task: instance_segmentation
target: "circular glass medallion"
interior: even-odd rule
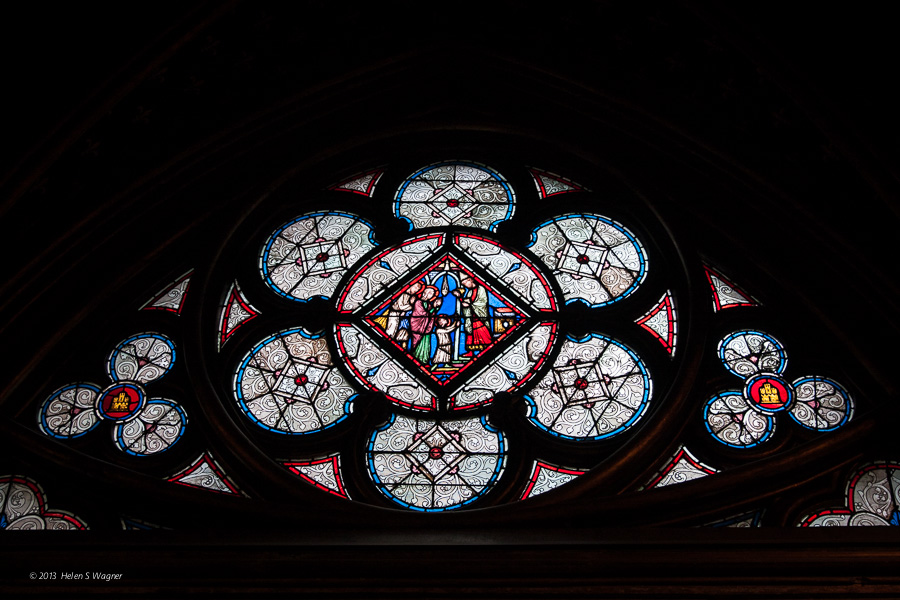
[[[65,386],[54,392],[43,404],[40,413],[40,427],[45,434],[60,439],[72,439],[82,436],[94,428],[99,422],[97,413],[94,409],[96,399],[100,391],[99,387],[90,383],[78,383]]]
[[[372,228],[366,221],[352,214],[331,212],[307,214],[287,223],[274,232],[267,241],[259,258],[259,268],[265,282],[274,292],[288,299],[303,302],[314,297],[330,298],[348,265],[352,265],[375,246]]]
[[[749,378],[746,382],[744,392],[745,397],[756,409],[766,413],[772,413],[784,410],[789,407],[793,399],[793,391],[790,385],[777,376],[763,373]]]
[[[234,379],[234,390],[237,401],[243,412],[257,425],[270,431],[287,434],[302,434],[320,430],[334,425],[349,414],[354,391],[341,374],[333,365],[326,341],[320,336],[298,328],[283,331],[260,342],[242,360]]]
[[[445,226],[462,226],[493,230],[502,222],[510,218],[514,210],[515,199],[512,189],[501,175],[489,167],[472,162],[452,161],[439,163],[422,168],[407,178],[397,192],[394,204],[395,215],[410,224],[410,229]]]
[[[565,342],[551,370],[525,398],[530,405],[529,418],[532,423],[553,435],[574,440],[599,440],[619,434],[633,426],[645,412],[651,396],[652,385],[647,369],[636,353],[619,342],[599,334],[592,334],[580,339],[570,338]]]
[[[187,421],[187,415],[181,406],[170,400],[156,398],[148,401],[145,407],[138,413],[137,417],[128,422],[117,425],[113,434],[117,447],[124,452],[136,456],[146,456],[165,451],[177,442],[183,435]]]
[[[739,392],[725,392],[715,396],[708,401],[704,409],[704,417],[706,428],[713,437],[720,442],[735,448],[749,448],[764,442],[770,438],[775,428],[775,422],[774,417],[756,411]]]
[[[97,412],[102,418],[118,422],[123,422],[133,418],[143,408],[146,401],[146,395],[142,386],[133,382],[123,382],[113,384],[101,392],[96,402]]]
[[[840,427],[849,421],[852,416],[854,408],[853,401],[848,393],[842,386],[832,379],[818,376],[806,376],[793,381],[793,387],[796,394],[796,401],[790,411],[791,417],[803,427],[817,431],[831,431]]]
[[[454,509],[472,502],[491,488],[501,473],[505,463],[506,448],[504,436],[481,418],[446,421],[412,419],[401,415],[394,415],[389,423],[374,432],[369,442],[367,454],[370,475],[378,489],[391,500],[407,508],[429,512]]]
[[[107,368],[110,378],[114,381],[134,381],[145,385],[152,381],[162,378],[172,367],[175,360],[175,345],[169,338],[157,333],[143,333],[131,337],[119,343],[110,355]]]
[[[632,294],[643,281],[647,273],[647,257],[643,246],[626,227],[603,216],[590,214],[572,214],[559,217],[541,224],[533,231],[529,249],[535,254],[550,268],[562,289],[567,302],[580,301],[592,307],[604,306],[620,300]]]
[[[762,372],[777,374],[783,373],[787,366],[787,356],[783,345],[776,339],[770,335],[759,331],[749,330],[741,330],[727,336],[719,343],[718,354],[727,370],[737,376],[743,378],[752,376]]]

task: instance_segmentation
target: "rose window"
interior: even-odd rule
[[[603,322],[603,308],[634,294],[647,276],[648,254],[631,229],[616,220],[593,212],[562,213],[548,220],[516,218],[528,234],[517,239],[502,232],[517,212],[517,191],[496,169],[477,163],[450,160],[420,168],[398,183],[391,207],[374,203],[356,209],[320,210],[294,216],[269,234],[258,257],[258,270],[266,287],[283,300],[278,319],[286,326],[259,337],[242,352],[230,386],[244,423],[283,440],[296,440],[296,455],[282,464],[308,482],[339,495],[422,511],[440,511],[475,504],[503,480],[511,446],[522,441],[504,431],[503,405],[515,404],[513,426],[552,445],[554,439],[570,444],[574,454],[630,430],[645,414],[652,401],[651,375],[639,352],[602,328],[586,331],[565,324],[571,305],[590,311],[592,328]],[[234,283],[220,317],[219,348],[248,320],[261,316]],[[383,172],[371,171],[329,189],[371,198]],[[578,184],[533,171],[540,194],[586,193]],[[391,218],[408,232],[389,244],[380,241],[376,224]],[[386,419],[366,425],[362,434],[351,432],[351,423],[360,421],[383,401]],[[662,333],[641,323],[642,327],[674,350],[674,325]],[[346,476],[340,469],[349,462],[364,465],[363,475]],[[343,443],[336,442],[330,431],[346,433]]]

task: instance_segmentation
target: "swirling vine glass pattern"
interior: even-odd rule
[[[372,228],[368,223],[355,215],[332,212],[323,212],[304,215],[282,226],[271,235],[260,254],[259,269],[267,285],[280,296],[297,301],[305,301],[314,297],[329,298],[334,292],[341,277],[348,267],[356,263],[362,256],[375,247]]]
[[[82,436],[96,427],[99,422],[94,406],[100,387],[90,383],[77,383],[62,387],[51,394],[42,405],[39,420],[40,428],[45,434],[60,439],[72,439]]]
[[[803,527],[842,526],[900,526],[900,465],[892,461],[880,461],[863,466],[850,480],[847,487],[846,507],[822,510],[806,517],[798,524]]]
[[[170,400],[156,398],[148,401],[142,410],[132,419],[115,427],[114,436],[116,444],[120,450],[135,456],[147,456],[167,450],[182,438],[187,422],[187,415],[181,406]]]
[[[853,402],[850,396],[842,386],[833,380],[828,378],[815,376],[806,376],[798,379],[792,383],[795,394],[795,402],[790,411],[790,415],[794,420],[805,428],[820,431],[831,431],[843,426],[853,415]]]
[[[110,378],[114,381],[135,381],[142,384],[146,384],[161,378],[172,368],[175,360],[175,345],[170,339],[160,333],[143,333],[131,337],[119,343],[110,355],[107,367]]]
[[[734,392],[726,392],[717,395],[708,401],[704,409],[704,416],[707,429],[714,438],[729,446],[741,448],[749,448],[766,441],[771,436],[775,429],[775,421],[774,417],[753,410],[742,394]]]
[[[472,162],[452,161],[431,165],[421,169],[408,177],[400,187],[395,197],[394,208],[396,216],[408,222],[411,229],[444,226],[462,226],[493,230],[501,222],[510,218],[514,210],[515,198],[511,187],[499,173],[489,167]]]
[[[448,421],[426,421],[395,414],[389,423],[375,432],[370,439],[367,454],[369,473],[377,488],[391,500],[407,508],[428,512],[454,509],[472,502],[491,488],[501,474],[505,463],[506,445],[503,435],[482,418]]]
[[[327,343],[322,337],[298,328],[283,331],[260,342],[243,358],[234,379],[234,392],[240,408],[257,425],[267,430],[287,434],[303,434],[331,427],[349,414],[354,390],[334,366]]]
[[[572,440],[598,440],[620,434],[634,425],[644,413],[649,403],[652,390],[651,379],[641,359],[631,350],[619,342],[599,334],[592,334],[580,339],[569,338],[564,344],[550,372],[545,375],[526,398],[530,406],[529,422],[554,435]]]
[[[11,531],[16,530],[84,530],[88,528],[84,521],[67,511],[48,510],[45,504],[45,495],[40,486],[32,479],[19,476],[6,475],[0,477],[0,529]]]
[[[741,330],[728,335],[719,343],[718,352],[719,356],[727,370],[736,376],[744,378],[763,372],[779,374],[783,373],[787,366],[787,356],[783,345],[776,339],[770,335],[759,331],[749,330]]]
[[[626,227],[603,216],[587,214],[571,214],[558,217],[543,223],[533,230],[528,248],[550,268],[562,289],[566,302],[581,301],[592,307],[604,306],[622,299],[634,292],[647,276],[647,257],[643,246]]]

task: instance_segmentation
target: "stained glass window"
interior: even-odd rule
[[[596,478],[607,458],[655,443],[665,460],[648,459],[619,493],[693,484],[768,452],[787,452],[797,444],[845,426],[856,412],[854,396],[835,374],[789,349],[793,340],[781,325],[767,332],[768,314],[759,302],[722,273],[697,261],[691,276],[708,284],[715,311],[705,299],[699,309],[663,227],[653,224],[652,215],[621,202],[599,203],[588,188],[564,175],[514,164],[499,168],[471,160],[446,160],[423,167],[384,166],[326,180],[295,213],[291,202],[237,230],[211,272],[183,269],[158,280],[139,309],[149,326],[113,340],[94,368],[54,382],[42,395],[35,426],[45,436],[75,448],[114,453],[123,464],[144,464],[162,484],[244,499],[259,478],[314,502],[353,502],[423,513],[466,510],[522,501],[526,506],[549,502],[573,481]],[[762,508],[752,513],[707,514],[692,525],[758,526]],[[193,352],[195,374],[208,370],[213,391],[195,404],[183,370]],[[194,425],[209,418],[228,429],[242,456],[238,459]],[[673,410],[677,376],[705,369],[681,407]],[[183,348],[184,331],[165,322],[184,323],[200,314],[202,346]],[[666,422],[686,423],[668,451],[644,431],[671,431]],[[850,520],[852,509],[830,508],[807,518],[808,524]],[[118,518],[132,530],[158,520],[124,512]]]
[[[489,167],[473,162],[449,161],[428,166],[417,171],[408,177],[397,192],[394,207],[396,215],[409,223],[412,229],[441,226],[463,226],[494,230],[500,222],[510,219],[514,211],[515,198],[511,188],[503,176]]]
[[[892,461],[879,461],[864,466],[851,477],[847,484],[845,499],[845,506],[821,510],[802,519],[799,526],[806,527],[847,526],[900,526],[900,464]]]
[[[572,214],[559,217],[541,224],[533,232],[529,249],[549,267],[562,289],[566,301],[582,301],[593,307],[600,307],[625,298],[636,290],[647,275],[647,258],[643,247],[634,235],[624,226],[603,216]]]
[[[646,312],[646,298],[633,306],[632,330],[621,339],[596,331],[573,335],[566,301],[578,301],[596,314],[594,327],[602,328],[604,307],[632,296],[647,278],[648,251],[626,224],[598,214],[570,212],[546,222],[519,211],[520,196],[500,170],[476,161],[454,160],[434,163],[406,175],[389,167],[364,171],[326,189],[331,209],[300,215],[277,227],[262,245],[258,272],[272,297],[230,279],[218,317],[216,345],[223,357],[238,353],[231,389],[250,434],[303,434],[311,457],[325,449],[325,458],[278,460],[299,479],[333,495],[374,500],[373,489],[391,506],[430,512],[475,506],[496,487],[524,489],[504,473],[509,448],[501,414],[511,398],[522,398],[525,413],[511,426],[529,429],[547,444],[564,441],[569,467],[556,467],[535,455],[536,472],[524,498],[567,482],[596,464],[578,445],[625,436],[642,421],[653,401],[654,388],[640,331],[650,331],[659,343],[655,351],[672,358],[676,336],[674,296],[662,277],[654,286],[663,297]],[[375,397],[388,400],[387,421],[367,425],[366,455],[368,478],[361,481],[353,468],[344,474],[341,464],[358,464],[358,450],[325,436],[328,430],[343,431],[370,412]],[[583,198],[588,189],[561,175],[519,167],[518,178],[527,175],[538,184],[531,198]],[[392,217],[411,231],[387,244],[378,243],[373,224]],[[272,302],[275,297],[290,301],[326,300],[335,312]],[[531,233],[530,244],[501,233],[506,224]],[[266,332],[267,318],[308,325]],[[363,211],[354,197],[363,195],[373,200]],[[393,192],[380,186],[399,180]]]

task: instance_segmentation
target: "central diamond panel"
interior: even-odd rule
[[[496,289],[448,254],[425,269],[387,299],[379,303],[365,315],[364,322],[373,328],[380,336],[405,353],[432,379],[440,384],[445,384],[473,363],[486,351],[508,336],[524,322],[526,316]]]

